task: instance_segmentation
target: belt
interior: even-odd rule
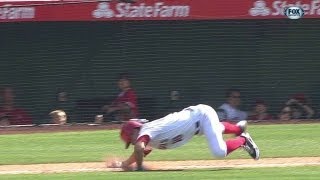
[[[194,135],[198,135],[200,131],[200,121],[197,121],[195,124],[196,131]]]

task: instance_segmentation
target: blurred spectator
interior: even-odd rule
[[[165,115],[170,113],[173,112],[179,111],[183,109],[185,107],[182,102],[180,93],[178,92],[180,91],[171,91],[170,94],[170,100],[166,108],[165,109],[165,113],[164,113]]]
[[[75,106],[73,102],[73,101],[70,100],[69,95],[64,89],[58,89],[56,93],[55,100],[53,104],[52,102],[52,107],[48,110],[50,113],[49,112],[50,117],[51,117],[49,121],[52,123],[52,118],[50,114],[51,112],[57,111],[63,111],[67,116],[68,114],[68,121],[74,121],[76,120],[75,113]],[[46,112],[46,118],[48,114]]]
[[[290,106],[287,106],[283,107],[279,115],[278,116],[279,120],[284,121],[293,119],[292,118],[292,112]]]
[[[23,125],[32,124],[32,119],[30,115],[23,109],[21,108],[15,107],[14,100],[15,96],[14,95],[13,89],[10,87],[6,87],[1,90],[2,101],[2,105],[0,108],[0,117],[1,125]]]
[[[253,110],[252,114],[247,118],[250,120],[272,120],[273,118],[273,116],[272,115],[268,113],[268,107],[265,101],[260,99],[256,100]]]
[[[62,110],[56,110],[49,113],[49,114],[51,118],[51,123],[56,124],[63,125],[67,123],[67,117],[66,113]]]
[[[241,103],[241,95],[240,90],[236,89],[228,89],[226,92],[226,102],[219,107],[217,112],[220,120],[238,121],[242,120],[247,119],[247,113],[238,109]]]
[[[285,104],[286,106],[290,108],[291,114],[291,118],[294,119],[308,119],[313,118],[313,117],[315,113],[313,109],[307,99],[305,95],[306,94],[300,93],[296,93],[298,94],[294,94]]]
[[[138,118],[139,114],[138,111],[137,96],[134,90],[131,86],[130,78],[129,78],[128,74],[120,74],[118,81],[118,86],[121,91],[119,95],[114,99],[110,105],[107,105],[102,108],[105,113],[106,114],[102,117],[105,119],[109,122],[111,117],[111,121],[126,121],[132,118]],[[103,121],[100,117],[102,116],[98,115],[96,118],[96,123],[101,123],[98,121]]]

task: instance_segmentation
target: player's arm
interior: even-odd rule
[[[135,157],[135,153],[132,153],[130,157],[126,160],[121,163],[121,167],[124,169],[128,169],[130,165],[136,162]]]
[[[143,166],[142,166],[144,155],[144,151],[146,147],[144,142],[140,141],[136,143],[134,147],[134,154],[136,162],[137,168],[137,170],[143,170]]]
[[[122,164],[124,168],[129,166],[133,163],[136,163],[137,167],[137,170],[143,170],[143,164],[142,166],[143,160],[143,158],[149,154],[152,150],[152,148],[151,147],[147,147],[148,142],[149,144],[150,138],[148,135],[144,135],[139,138],[135,144],[134,149],[134,151],[130,157],[125,161]]]
[[[137,165],[137,170],[143,170],[142,164],[144,155],[144,149],[143,145],[144,143],[142,142],[137,144],[136,144],[134,148],[134,151],[128,159],[122,162],[121,167],[126,170],[127,169],[129,169],[129,166],[134,163],[138,164]]]

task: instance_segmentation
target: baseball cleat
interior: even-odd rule
[[[248,123],[246,120],[241,120],[243,121],[239,121],[236,125],[237,126],[241,129],[242,133],[246,132]]]
[[[254,160],[258,160],[260,156],[260,152],[258,147],[255,143],[251,137],[249,133],[245,132],[244,134],[243,132],[240,136],[245,138],[246,140],[245,145],[244,143],[243,147],[249,154]]]

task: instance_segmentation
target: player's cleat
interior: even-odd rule
[[[239,121],[236,125],[237,126],[241,129],[242,133],[246,132],[248,122],[245,120],[241,120],[243,121]]]
[[[258,160],[260,156],[259,148],[258,147],[255,143],[251,137],[249,133],[245,132],[246,133],[242,133],[240,136],[244,137],[246,140],[245,145],[243,145],[243,147],[249,154],[254,160]]]

